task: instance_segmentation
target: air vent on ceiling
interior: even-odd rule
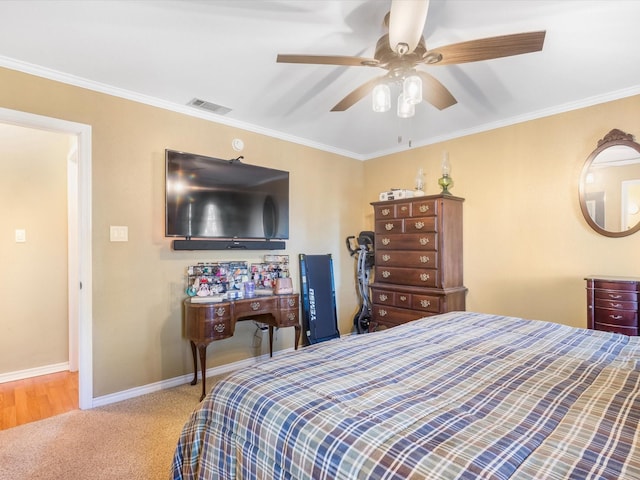
[[[231,111],[231,109],[220,105],[215,104],[211,102],[196,98],[193,98],[188,104],[188,105],[214,113],[221,115],[225,115]]]

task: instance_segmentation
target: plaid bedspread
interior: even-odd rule
[[[235,373],[216,385],[186,423],[174,455],[172,479],[294,479],[640,479],[640,339],[544,322],[466,312],[457,312],[424,319],[378,333],[351,336],[304,348]]]

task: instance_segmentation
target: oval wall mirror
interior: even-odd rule
[[[640,146],[631,134],[614,129],[598,142],[597,148],[589,155],[582,170],[579,186],[580,206],[586,221],[597,232],[608,237],[620,237],[632,234],[640,230]]]

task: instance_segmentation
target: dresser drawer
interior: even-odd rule
[[[377,252],[375,256],[375,264],[381,266],[415,267],[427,267],[436,268],[437,264],[437,253],[434,251],[398,251],[389,250],[381,252]]]
[[[428,312],[437,313],[441,313],[440,297],[436,296],[418,295],[413,295],[412,300],[412,308],[419,310],[423,310]]]
[[[404,227],[403,231],[407,233],[433,232],[437,232],[436,225],[436,217],[415,217],[404,219]]]
[[[416,234],[378,234],[375,238],[375,250],[437,250],[437,234],[433,232],[426,232],[428,233]]]
[[[375,266],[375,282],[388,283],[434,288],[438,285],[438,279],[437,270],[433,269],[422,269],[393,267],[383,267]]]
[[[598,289],[604,289],[620,291],[628,291],[637,292],[638,289],[637,282],[634,281],[630,282],[617,281],[599,280],[593,280],[593,288]]]
[[[411,207],[411,212],[412,216],[416,217],[421,216],[431,216],[437,214],[437,202],[434,198],[430,200],[416,200],[412,202]]]
[[[634,291],[627,291],[606,289],[594,289],[594,299],[602,299],[618,301],[631,302],[637,302],[638,293]]]
[[[618,310],[602,308],[596,308],[594,314],[594,319],[596,324],[605,324],[622,326],[633,327],[638,327],[638,316],[637,311]]]
[[[372,319],[374,323],[382,323],[388,326],[394,326],[398,325],[427,316],[425,312],[411,310],[384,306],[374,305],[372,309]]]
[[[372,294],[371,298],[373,303],[391,306],[395,305],[395,292],[388,291],[384,290],[372,289]]]
[[[403,233],[403,219],[387,219],[389,220],[375,221],[375,234],[386,234]]]
[[[397,204],[386,204],[384,205],[379,205],[374,207],[374,214],[376,219],[392,219],[396,218],[396,212]]]
[[[615,300],[596,298],[594,303],[596,308],[612,309],[617,310],[627,310],[636,311],[638,304],[636,301],[627,301]]]
[[[638,336],[638,328],[630,327],[626,327],[622,326],[605,324],[595,323],[593,328],[596,330],[609,332],[618,333],[631,336]]]

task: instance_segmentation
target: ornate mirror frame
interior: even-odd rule
[[[598,156],[607,149],[614,147],[625,146],[634,149],[640,158],[640,144],[636,143],[633,136],[617,129],[613,129],[602,139],[598,141],[597,147],[588,157],[583,167],[579,184],[579,199],[580,205],[584,218],[591,228],[600,234],[609,237],[622,237],[630,235],[640,230],[640,219],[634,225],[627,229],[618,231],[608,230],[596,222],[592,216],[587,203],[590,200],[600,206],[601,211],[598,213],[604,216],[606,205],[605,192],[587,192],[586,186],[590,175],[593,175],[592,167]],[[587,198],[595,194],[600,194],[600,198]]]

